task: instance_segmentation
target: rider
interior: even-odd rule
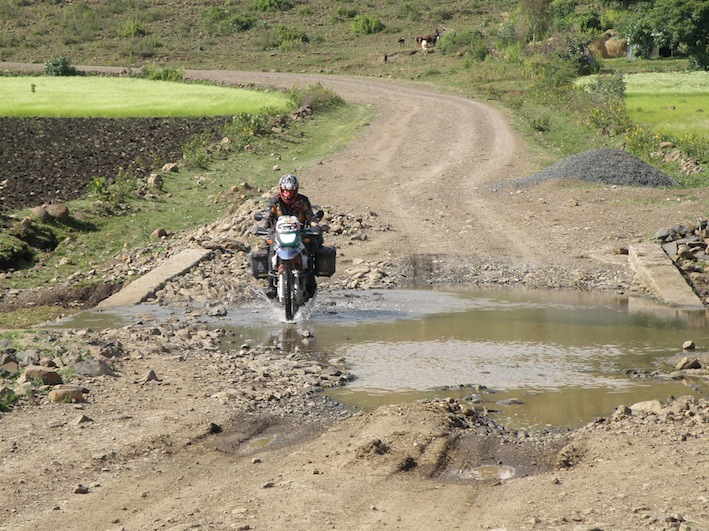
[[[278,182],[279,193],[270,199],[267,214],[263,219],[263,228],[273,228],[278,218],[285,215],[297,217],[299,222],[304,225],[318,226],[319,221],[313,211],[308,197],[299,193],[299,182],[297,176],[289,173],[282,176]],[[269,286],[267,294],[270,298],[275,298],[276,292],[273,275],[269,275]],[[309,295],[314,294],[316,287],[315,277],[311,274],[308,289]],[[308,251],[313,257],[316,245],[323,242],[317,241]]]

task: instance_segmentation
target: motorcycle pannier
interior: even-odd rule
[[[268,277],[268,250],[264,249],[260,249],[251,252],[250,256],[252,272],[254,278],[261,279]]]
[[[317,248],[315,260],[315,272],[316,276],[330,277],[335,273],[336,257],[336,251],[335,247],[327,246]]]

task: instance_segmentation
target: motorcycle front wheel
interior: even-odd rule
[[[292,321],[294,317],[294,301],[293,278],[293,271],[287,268],[282,274],[284,302],[285,316],[287,321]]]

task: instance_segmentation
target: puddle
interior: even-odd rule
[[[435,397],[473,398],[510,428],[578,427],[598,417],[608,415],[619,405],[688,394],[699,396],[708,391],[706,381],[673,380],[652,375],[657,370],[665,376],[683,353],[682,344],[690,338],[703,350],[706,341],[707,313],[669,309],[626,297],[592,293],[513,290],[396,291],[324,296],[299,323],[291,326],[263,322],[235,327],[240,339],[276,344],[285,350],[297,348],[328,353],[329,359],[341,359],[357,379],[341,389],[328,393],[341,402],[365,410],[382,405]],[[303,340],[300,334],[307,329],[315,337]]]
[[[482,481],[487,480],[505,480],[515,478],[515,470],[513,467],[504,465],[483,465],[471,469],[463,470],[457,470],[454,475],[457,479],[466,480],[478,480]]]
[[[433,397],[470,397],[511,428],[578,427],[598,417],[608,415],[619,405],[689,394],[700,397],[708,391],[706,380],[673,380],[652,375],[656,371],[665,376],[683,354],[682,343],[691,339],[698,345],[697,353],[707,350],[707,313],[670,309],[628,297],[583,292],[480,289],[321,292],[313,304],[307,305],[292,324],[282,323],[282,310],[261,299],[246,307],[228,309],[226,315],[210,318],[208,309],[191,308],[181,313],[150,305],[100,312],[84,312],[54,326],[113,327],[139,322],[198,321],[233,330],[237,337],[224,348],[238,348],[245,342],[275,344],[288,353],[297,348],[323,354],[325,361],[337,360],[358,379],[330,394],[342,403],[363,409]],[[302,337],[306,330],[312,337]]]

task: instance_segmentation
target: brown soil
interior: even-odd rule
[[[676,407],[676,413],[622,414],[570,433],[527,434],[483,429],[455,404],[438,403],[391,406],[338,421],[324,413],[322,401],[309,395],[300,414],[277,414],[278,396],[246,413],[232,402],[216,400],[217,394],[233,387],[244,394],[255,393],[270,378],[262,372],[241,388],[225,362],[213,363],[204,351],[173,352],[165,332],[147,327],[145,342],[126,345],[119,376],[85,379],[93,388],[86,404],[53,404],[45,400],[0,416],[0,493],[4,500],[0,529],[484,529],[709,529],[707,495],[709,415],[705,406]],[[343,270],[359,261],[413,262],[418,281],[492,282],[501,270],[528,286],[641,291],[620,249],[650,236],[657,229],[706,216],[707,190],[681,191],[581,185],[575,182],[549,182],[528,189],[496,191],[487,184],[535,173],[539,166],[503,114],[489,105],[407,84],[379,80],[232,72],[187,72],[191,75],[227,82],[281,85],[320,82],[333,88],[348,101],[376,105],[380,114],[347,148],[312,168],[299,168],[304,190],[314,201],[332,210],[372,215],[389,227],[361,240],[337,243]],[[512,479],[477,481],[462,473],[479,465],[517,466],[518,476]],[[140,377],[151,368],[161,377],[161,382],[147,382]]]

